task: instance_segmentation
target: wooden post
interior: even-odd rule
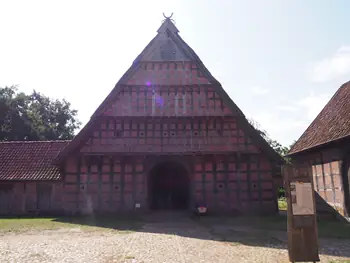
[[[312,176],[311,167],[293,166],[287,165],[283,167],[283,171],[288,207],[287,206],[288,218],[287,228],[288,236],[288,246],[289,258],[291,262],[313,262],[320,261],[318,253],[318,239],[316,213],[316,209]],[[312,192],[309,196],[306,194]]]

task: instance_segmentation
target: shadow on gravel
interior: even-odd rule
[[[286,217],[282,216],[258,217],[213,217],[215,216],[201,217],[192,216],[182,213],[163,213],[157,212],[144,216],[100,216],[55,218],[54,221],[62,223],[83,226],[99,227],[113,230],[131,232],[137,231],[142,232],[175,235],[197,239],[212,240],[228,243],[233,246],[243,245],[273,248],[280,249],[287,249]],[[328,221],[324,222],[319,222],[320,246],[320,254],[343,257],[350,257],[350,225],[337,221]]]
[[[79,227],[81,226],[97,228],[101,228],[120,231],[123,232],[130,232],[141,231],[142,227],[144,223],[142,218],[134,216],[126,216],[128,217],[120,216],[74,216],[70,217],[59,217],[54,219],[55,222],[67,224],[71,226],[75,226]]]

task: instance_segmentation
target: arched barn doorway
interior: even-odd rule
[[[189,208],[190,198],[190,181],[188,173],[184,166],[176,162],[163,162],[155,165],[151,170],[149,174],[148,188],[149,198],[149,205],[150,209],[155,210],[183,210]]]

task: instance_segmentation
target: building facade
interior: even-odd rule
[[[313,178],[316,196],[317,213],[324,213],[334,212],[341,216],[350,217],[350,194],[349,190],[350,174],[350,84],[349,82],[342,85],[323,109],[298,140],[293,146],[288,154],[293,160],[295,164],[309,167]]]
[[[196,54],[180,36],[178,30],[170,18],[166,18],[153,39],[140,54],[92,116],[90,120],[72,141],[58,142],[5,142],[0,144],[0,151],[5,159],[0,166],[0,214],[27,213],[31,211],[65,213],[114,213],[144,211],[159,209],[192,209],[198,203],[206,203],[210,212],[231,213],[277,213],[277,187],[281,186],[281,158],[249,123],[242,112],[226,93],[219,82],[213,77]],[[29,147],[46,149],[27,158],[37,158],[36,162],[20,163]],[[6,170],[6,163],[13,168]],[[10,152],[14,153],[12,157],[8,157]]]

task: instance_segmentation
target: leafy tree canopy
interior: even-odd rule
[[[18,92],[17,86],[11,86],[9,87],[0,88],[0,140],[59,140],[72,139],[74,135],[74,131],[79,128],[81,123],[77,119],[77,111],[71,108],[71,104],[65,100],[52,99],[34,90],[31,94],[26,94],[22,92]]]
[[[268,134],[265,130],[261,129],[260,125],[255,121],[251,119],[250,118],[249,122],[259,133],[268,143],[273,149],[283,157],[287,154],[293,144],[291,146],[287,147],[282,145],[277,141],[270,138]],[[289,160],[285,158],[287,162]]]

